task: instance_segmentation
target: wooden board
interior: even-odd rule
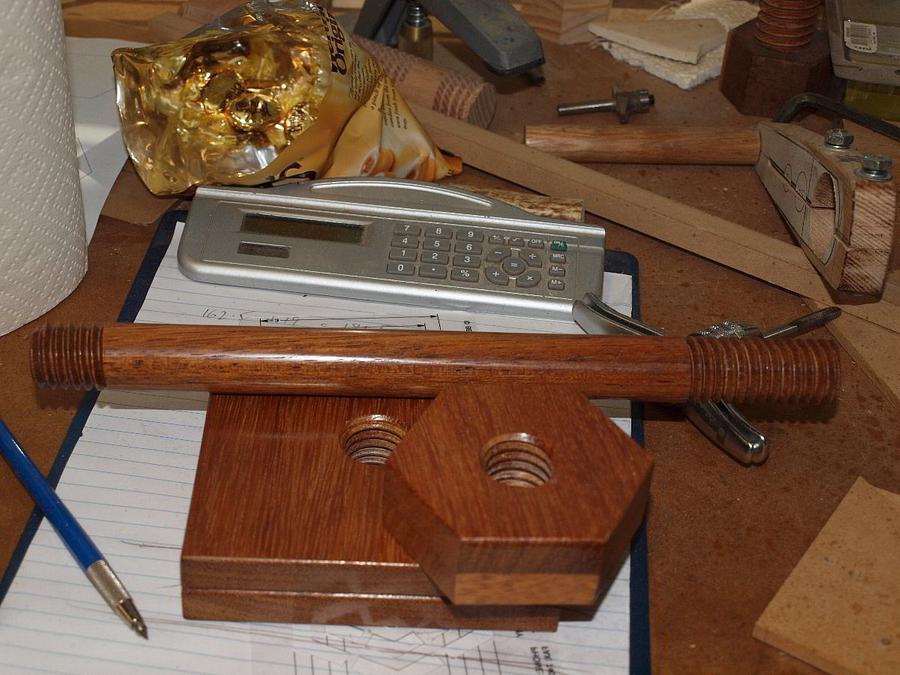
[[[429,400],[211,395],[182,554],[181,562],[184,611],[189,618],[287,621],[291,620],[401,625],[405,618],[417,625],[516,629],[537,623],[545,629],[555,623],[556,609],[525,610],[521,615],[502,607],[475,614],[448,606],[417,564],[396,542],[381,525],[381,502],[384,467],[352,460],[344,448],[349,421],[377,414],[385,416],[401,429],[408,428],[429,404]],[[390,432],[377,432],[357,450],[371,457],[363,448],[390,445]]]
[[[725,43],[727,32],[723,25],[715,19],[680,19],[641,21],[625,21],[611,22],[593,21],[588,26],[591,33],[603,39],[648,53],[682,62],[696,64],[701,56],[711,50]]]
[[[900,673],[900,542],[900,495],[875,488],[860,478],[855,483],[755,625],[753,635],[757,638],[829,672],[846,673]]]
[[[878,387],[895,405],[900,406],[900,333],[896,333],[847,314],[843,315],[828,325],[828,329]],[[811,304],[814,309],[823,309],[825,305],[813,302]]]

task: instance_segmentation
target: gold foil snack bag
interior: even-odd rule
[[[161,195],[181,193],[198,184],[256,185],[294,177],[306,178],[375,175],[434,180],[461,170],[457,161],[452,167],[430,140],[375,59],[353,42],[334,18],[312,2],[293,0],[275,3],[256,0],[222,16],[217,22],[184,39],[137,49],[117,49],[112,54],[117,87],[117,98],[125,144],[142,180],[153,193]]]

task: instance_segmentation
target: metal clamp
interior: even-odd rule
[[[763,463],[768,456],[768,446],[766,436],[757,429],[732,405],[721,402],[693,402],[685,406],[686,416],[698,430],[733,459],[744,465],[753,465]],[[573,319],[588,334],[623,334],[663,336],[664,332],[645,323],[619,313],[600,299],[596,294],[589,293],[573,304]],[[760,337],[764,339],[773,339],[798,335],[822,326],[840,315],[841,311],[838,307],[830,307],[798,318],[790,322],[764,332],[754,326],[727,321],[706,328],[694,334],[716,337]]]

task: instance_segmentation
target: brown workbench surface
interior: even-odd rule
[[[837,407],[803,416],[790,411],[760,410],[751,415],[771,440],[771,456],[764,465],[745,469],[715,449],[673,409],[647,406],[646,443],[656,462],[648,518],[652,662],[656,672],[794,672],[814,669],[750,637],[754,623],[858,475],[884,489],[900,492],[900,412],[844,353],[844,383]],[[46,316],[0,339],[0,363],[4,381],[0,413],[45,473],[51,464],[79,399],[79,394],[37,392],[28,373],[27,346],[30,333],[46,321],[107,321],[116,317],[155,229],[154,216],[171,203],[150,196],[127,169],[110,196],[90,248],[89,273],[74,294]],[[771,326],[808,311],[798,297],[615,225],[606,222],[609,247],[633,253],[639,261],[643,318],[673,333],[686,333],[726,317]],[[757,120],[739,115],[711,81],[688,93],[631,67],[616,62],[605,52],[582,45],[563,48],[547,45],[546,83],[539,89],[503,81],[494,130],[520,139],[524,122],[556,122],[556,103],[606,96],[614,83],[625,89],[648,88],[657,96],[653,112],[633,117],[632,125],[749,125]],[[597,166],[609,174],[737,222],[790,238],[751,167],[669,167]],[[0,565],[5,568],[32,505],[5,465],[0,469]],[[494,178],[469,169],[451,182],[511,187]],[[614,117],[598,115],[579,119],[604,126],[616,124]]]

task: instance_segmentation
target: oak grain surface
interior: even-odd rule
[[[387,528],[452,602],[463,605],[506,604],[592,605],[614,577],[644,513],[652,463],[648,455],[585,397],[572,388],[553,385],[514,387],[499,384],[454,386],[443,390],[404,437],[386,468],[383,518]]]
[[[485,607],[478,611],[449,605],[415,560],[396,541],[382,524],[383,464],[360,462],[350,456],[390,459],[397,437],[413,426],[430,404],[430,400],[285,396],[213,395],[211,394],[181,560],[182,599],[186,617],[202,619],[278,621],[554,630],[558,610],[534,607]]]

